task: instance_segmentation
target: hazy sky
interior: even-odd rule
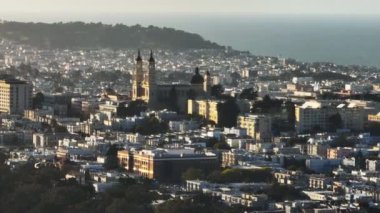
[[[52,12],[67,13],[122,13],[126,12],[133,13],[166,13],[170,12],[182,13],[184,12],[189,13],[207,12],[224,13],[228,12],[237,13],[251,13],[285,14],[289,13],[326,14],[361,14],[365,15],[372,14],[380,15],[380,0],[0,0],[0,13],[26,13],[24,12],[35,13],[39,12],[46,13]]]

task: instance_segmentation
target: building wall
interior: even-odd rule
[[[172,88],[173,89],[174,87],[177,95],[177,105],[180,112],[187,112],[187,100],[189,96],[190,91],[194,92],[195,95],[202,95],[206,92],[203,87],[204,87],[203,83],[201,84],[157,84],[156,79],[155,60],[154,62],[153,53],[151,53],[147,70],[144,70],[144,65],[139,52],[139,56],[136,60],[136,66],[135,70],[133,74],[132,91],[132,100],[140,100],[145,101],[150,109],[157,109],[165,107],[170,97]]]
[[[272,137],[271,126],[271,120],[268,116],[260,115],[246,115],[242,116],[238,116],[238,127],[247,129],[247,134],[257,141],[268,142],[270,142]]]
[[[8,113],[13,114],[23,114],[25,109],[31,108],[32,89],[31,85],[27,84],[26,82],[17,80],[0,80],[0,112]]]
[[[297,132],[301,133],[303,132],[312,130],[314,128],[318,127],[324,130],[328,128],[328,117],[332,114],[331,109],[327,108],[303,108],[299,106],[296,106],[295,110],[296,118],[296,128]]]
[[[201,116],[208,120],[215,122],[217,124],[219,120],[219,115],[217,106],[218,106],[219,101],[215,100],[211,100],[204,99],[200,100],[188,100],[188,107],[187,105],[188,110],[188,114],[193,114]]]
[[[380,114],[369,114],[368,117],[368,121],[373,122],[380,122]]]
[[[327,158],[330,159],[337,159],[341,158],[346,157],[351,153],[352,153],[352,149],[347,148],[343,148],[339,147],[337,148],[328,148],[327,151]]]
[[[324,144],[308,144],[307,147],[307,151],[308,155],[313,156],[317,156],[326,157],[328,145]]]
[[[121,150],[123,151],[118,151],[117,158],[118,156],[119,164],[128,171],[132,172],[133,170],[133,163],[134,165],[133,157],[133,153],[128,150]]]
[[[339,108],[332,104],[323,102],[323,103],[314,101],[312,102],[308,102],[301,106],[295,106],[296,129],[298,133],[308,132],[314,128],[319,128],[323,130],[329,130],[329,117],[337,113],[341,116],[342,122],[342,128],[345,128],[357,131],[363,130],[364,125],[368,120],[368,116],[373,110],[373,109],[364,105],[360,105],[361,103],[357,102],[353,102],[353,104],[358,106],[352,107],[347,107],[351,103],[345,103],[343,107]]]
[[[212,171],[218,168],[219,165],[217,156],[196,155],[186,156],[160,156],[160,154],[152,154],[142,151],[131,153],[127,151],[118,151],[118,157],[119,161],[124,168],[137,174],[143,177],[156,180],[160,182],[180,182],[183,173],[190,168],[195,168],[200,169],[206,172]]]

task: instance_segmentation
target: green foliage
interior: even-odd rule
[[[224,89],[222,85],[220,84],[216,84],[218,85],[213,85],[211,88],[211,96],[215,97],[216,98],[222,97],[221,96],[224,91]]]
[[[40,92],[39,92],[33,97],[32,101],[32,105],[34,109],[38,108],[42,108],[42,104],[44,100],[44,95]]]
[[[307,142],[309,138],[307,137],[293,137],[291,138],[286,142],[290,145],[288,146],[301,145],[306,145]]]
[[[334,148],[337,147],[354,147],[356,143],[356,141],[355,140],[344,135],[340,135],[339,137],[335,139],[335,140],[330,146]]]
[[[137,100],[135,101],[131,101],[128,105],[127,107],[122,103],[119,104],[117,108],[117,117],[122,118],[136,116],[140,116],[141,112],[145,112],[147,109],[147,103],[141,100]]]
[[[128,48],[149,48],[172,49],[219,49],[223,47],[209,41],[205,41],[201,36],[170,28],[160,28],[152,26],[147,27],[143,27],[139,25],[131,26],[126,26],[121,24],[111,25],[107,25],[99,23],[91,23],[87,24],[82,22],[58,23],[49,24],[43,23],[31,23],[9,22],[0,23],[0,36],[12,40],[26,44],[46,48],[63,48],[61,49],[71,48],[75,49],[80,48],[111,48],[115,49]]]
[[[231,148],[224,140],[218,141],[217,138],[211,137],[213,138],[208,138],[208,140],[206,142],[206,147],[215,149],[224,150],[230,150]]]
[[[0,166],[0,212],[49,212],[50,210],[54,210],[54,212],[64,212],[64,209],[71,205],[76,204],[90,198],[92,191],[85,187],[61,180],[62,174],[58,169],[50,167],[43,167],[39,169],[34,169],[34,163],[30,162],[16,169],[11,171],[6,167]]]
[[[189,168],[189,169],[185,171],[182,175],[182,178],[184,181],[189,180],[201,180],[205,178],[205,176],[204,172],[200,169],[193,168]]]
[[[57,123],[56,119],[53,118],[51,121],[51,124],[50,125],[53,131],[59,133],[65,133],[67,132],[67,128],[64,126],[58,125],[58,123]]]
[[[144,119],[144,120],[141,124],[136,127],[136,132],[137,132],[143,135],[151,135],[155,134],[166,133],[169,129],[168,124],[164,122],[160,122],[155,116],[151,116],[149,117]]]
[[[11,171],[6,165],[0,163],[0,212],[25,213],[23,212],[41,213],[45,213],[55,212],[59,213],[74,212],[89,213],[98,212],[132,212],[130,213],[139,212],[195,212],[242,212],[245,210],[240,207],[229,207],[209,196],[201,194],[197,195],[191,199],[185,200],[174,199],[166,202],[154,208],[151,204],[154,200],[163,199],[153,190],[157,188],[149,181],[126,178],[120,179],[118,184],[103,193],[94,194],[94,188],[90,185],[80,185],[74,179],[66,180],[62,180],[63,174],[59,169],[48,167],[43,167],[39,169],[34,169],[34,163],[30,162]],[[113,148],[107,153],[113,156],[117,149]]]
[[[217,143],[218,143],[218,142],[217,138],[213,137],[209,138],[208,138],[206,142],[206,147],[211,148]]]
[[[294,130],[295,128],[295,121],[296,123],[295,116],[295,104],[291,101],[289,100],[285,102],[285,106],[287,115],[287,118],[288,124],[291,130]]]
[[[277,183],[274,183],[271,188],[267,191],[265,192],[268,196],[271,199],[278,202],[286,200],[292,200],[303,199],[307,198],[303,195],[301,191],[296,189],[292,186],[288,185],[281,185]]]
[[[257,100],[256,99],[258,96],[257,91],[256,91],[252,88],[246,88],[248,89],[244,89],[239,96],[240,99]]]
[[[120,103],[117,108],[117,113],[116,113],[118,118],[123,118],[127,117],[127,114],[128,110],[126,106],[122,103]]]
[[[55,168],[45,167],[38,169],[34,169],[34,163],[30,162],[22,166],[11,171],[8,167],[2,164],[0,166],[0,212],[11,212],[18,213],[31,212],[35,213],[54,212],[60,213],[69,212],[129,212],[153,212],[151,205],[152,201],[158,199],[157,194],[150,190],[154,189],[149,182],[139,182],[133,179],[128,178],[120,180],[120,184],[103,193],[95,194],[91,185],[80,185],[74,180],[62,180],[63,175],[60,170]],[[109,154],[114,153],[114,149],[109,151]]]
[[[147,106],[146,102],[145,102],[141,100],[137,100],[129,103],[126,111],[126,115],[129,116],[140,116],[141,112],[145,112],[147,110]]]
[[[3,164],[4,164],[8,157],[6,154],[0,151],[0,169]]]
[[[245,182],[272,182],[273,180],[273,176],[270,169],[243,169],[229,168],[222,171],[215,171],[211,173],[208,177],[208,180],[212,182],[219,183],[224,183]]]
[[[280,100],[275,99],[271,99],[270,96],[267,95],[263,97],[264,98],[260,101],[256,101],[251,109],[252,113],[260,113],[264,114],[277,113],[281,112],[282,104],[283,102]]]
[[[166,202],[156,207],[155,210],[156,213],[170,213],[174,212],[189,213],[193,213],[195,212],[200,213],[219,212],[223,213],[232,212],[230,213],[237,212],[244,212],[243,208],[225,206],[221,203],[216,201],[210,196],[199,194],[194,197],[190,199],[180,200],[182,199],[174,199]]]
[[[230,74],[230,76],[232,80],[231,85],[236,87],[237,85],[238,87],[238,83],[241,79],[241,75],[237,72],[234,72]]]
[[[223,127],[232,127],[236,126],[237,122],[237,118],[240,112],[240,111],[235,99],[231,97],[229,98],[223,102],[222,102],[217,105],[218,115],[218,126]]]
[[[214,149],[225,150],[230,150],[231,148],[226,142],[222,141],[215,143],[213,146]]]
[[[116,145],[114,144],[112,145],[110,145],[108,150],[106,154],[106,159],[104,165],[103,165],[105,169],[110,170],[116,169],[120,167],[119,166],[117,155],[118,149]]]
[[[293,157],[287,157],[285,158],[284,159],[284,168],[289,169],[287,170],[298,171],[302,171],[306,172],[307,170],[305,160],[303,159],[300,160]]]

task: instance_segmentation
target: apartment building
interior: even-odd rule
[[[308,101],[301,105],[295,107],[296,129],[298,133],[308,132],[315,128],[320,129],[326,131],[330,130],[330,124],[331,116],[338,114],[340,115],[342,123],[342,128],[350,129],[355,131],[359,131],[363,129],[364,124],[368,121],[368,115],[375,111],[372,102],[360,101],[354,100],[350,100],[346,102],[338,101],[314,101]]]
[[[31,106],[32,100],[32,86],[26,82],[16,79],[10,78],[5,79],[0,79],[0,112],[4,113],[15,114],[23,114],[25,109],[29,109]]]
[[[271,124],[271,120],[269,116],[261,115],[246,114],[238,117],[238,119],[237,124],[239,128],[242,128],[247,129],[247,135],[248,135],[257,141],[262,142],[271,142],[272,140]]]
[[[189,99],[188,102],[188,114],[192,114],[199,115],[203,117],[208,120],[215,122],[217,124],[219,120],[217,105],[221,102],[217,100],[210,100],[206,99],[198,100],[193,100]]]
[[[143,150],[131,152],[125,150],[117,152],[119,161],[126,169],[144,177],[162,182],[180,182],[182,174],[190,168],[195,168],[207,171],[212,171],[218,168],[219,164],[217,155],[213,153],[200,153],[196,152],[192,149],[157,149],[153,150]]]

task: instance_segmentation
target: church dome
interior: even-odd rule
[[[195,73],[191,80],[191,84],[203,84],[204,80],[205,79],[201,76],[203,75],[200,75],[198,66],[195,70]]]

